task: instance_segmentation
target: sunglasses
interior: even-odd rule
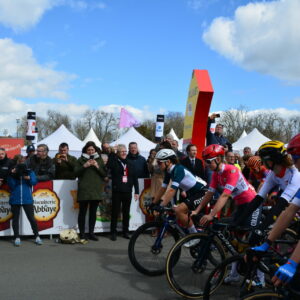
[[[160,165],[164,163],[166,161],[161,161],[157,160],[157,164]]]
[[[215,158],[210,158],[212,159],[206,159],[205,162],[207,164],[211,164],[213,160],[214,162]]]

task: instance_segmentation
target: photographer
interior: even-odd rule
[[[26,164],[28,168],[34,171],[37,177],[38,182],[46,181],[54,179],[55,171],[55,166],[52,160],[48,155],[49,149],[47,145],[45,144],[41,144],[37,146],[37,153],[26,160]]]
[[[7,157],[6,151],[4,148],[0,148],[0,189],[2,185],[6,183],[6,180],[10,170],[13,164],[13,161]]]
[[[218,144],[224,147],[225,151],[225,153],[228,151],[232,151],[232,147],[231,143],[227,140],[227,138],[223,136],[223,125],[221,124],[217,124],[215,129],[215,133],[212,133],[210,129],[212,123],[215,123],[215,119],[220,117],[220,115],[218,114],[213,113],[208,119],[207,127],[206,140],[206,144],[207,146],[213,144]]]
[[[89,232],[88,239],[95,241],[99,240],[94,233],[94,229],[96,222],[96,214],[99,203],[103,198],[104,194],[103,194],[105,182],[108,180],[106,170],[101,155],[100,149],[96,146],[94,142],[90,141],[83,147],[81,157],[77,161],[75,173],[78,177],[78,187],[77,200],[79,204],[78,224],[81,242],[86,244],[85,227],[85,219],[88,207],[89,207]]]
[[[74,170],[76,165],[77,159],[73,156],[69,155],[69,147],[67,143],[60,143],[58,152],[59,151],[55,156],[54,160],[55,168],[55,179],[68,179],[72,180],[76,178]]]
[[[35,237],[35,243],[38,245],[42,245],[42,241],[39,236],[37,223],[34,217],[34,210],[32,194],[32,187],[37,183],[37,179],[33,171],[27,168],[25,161],[25,157],[19,155],[16,166],[11,170],[11,174],[8,178],[8,184],[10,188],[11,192],[9,202],[11,206],[11,210],[13,214],[13,219],[12,223],[14,234],[14,246],[20,246],[21,242],[19,232],[19,219],[21,207],[23,208],[28,219]]]

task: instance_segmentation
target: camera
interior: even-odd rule
[[[94,155],[90,155],[90,158],[88,159],[94,159]]]
[[[218,118],[220,118],[220,114],[218,114],[214,115]]]
[[[21,164],[17,164],[16,167],[16,173],[15,173],[17,177],[29,176],[29,173],[30,169],[28,169],[25,163],[19,163]]]

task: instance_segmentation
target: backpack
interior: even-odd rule
[[[76,231],[77,230],[71,229],[65,229],[60,232],[59,238],[61,243],[69,244],[73,244],[81,242],[80,241],[79,237]]]

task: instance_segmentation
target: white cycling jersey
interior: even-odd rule
[[[282,191],[281,197],[285,199],[285,200],[289,202],[293,202],[293,200],[296,195],[296,194],[300,188],[300,174],[297,168],[293,166],[291,167],[286,169],[286,170],[283,176],[281,177],[276,176],[274,172],[273,171],[269,172],[264,183],[260,190],[259,189],[258,195],[264,198],[265,198],[272,188],[279,186]]]

